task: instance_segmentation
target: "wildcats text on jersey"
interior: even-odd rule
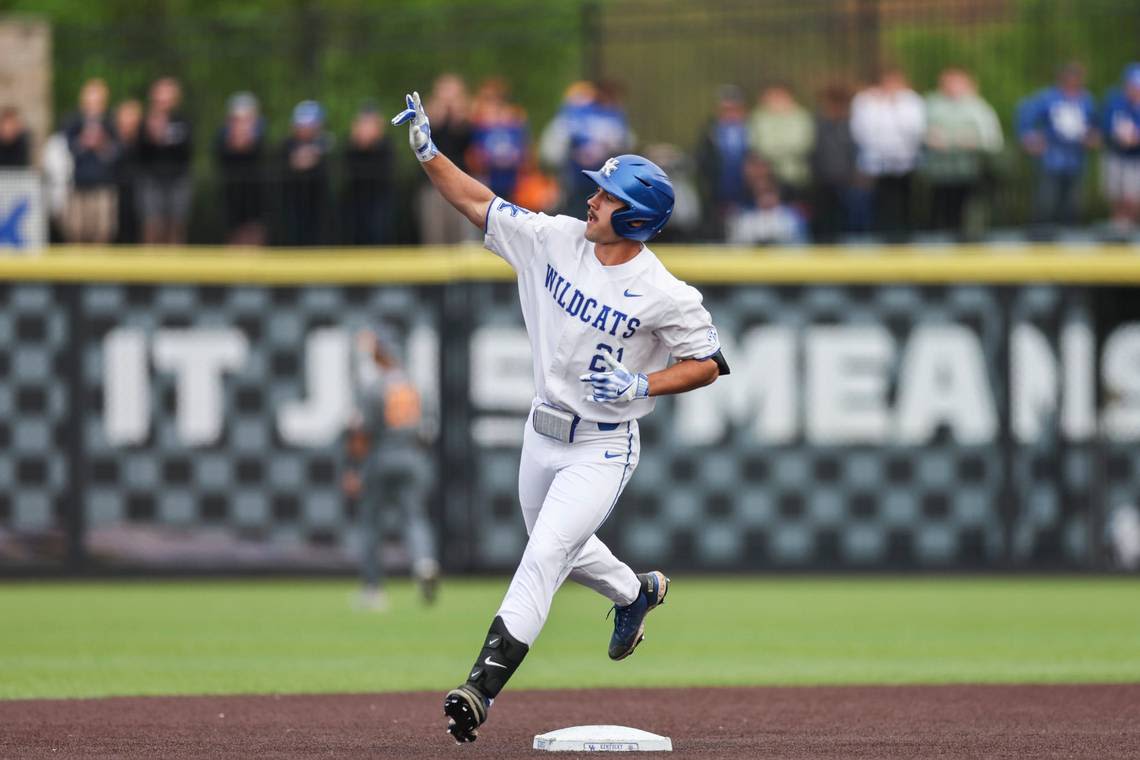
[[[545,286],[557,305],[563,309],[569,316],[574,317],[602,332],[614,337],[624,323],[626,329],[619,337],[628,338],[633,336],[641,323],[640,319],[608,305],[599,304],[598,300],[583,293],[554,269],[551,265],[547,263],[545,281]]]

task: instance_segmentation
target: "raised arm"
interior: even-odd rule
[[[431,139],[429,120],[422,106],[418,92],[406,96],[406,109],[392,119],[392,125],[398,125],[407,122],[409,126],[409,144],[427,175],[442,196],[479,229],[484,229],[488,206],[495,197],[491,190],[460,169],[446,156],[440,153]]]

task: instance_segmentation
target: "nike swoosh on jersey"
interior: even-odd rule
[[[618,458],[624,455],[621,453],[612,453],[608,451],[604,451],[604,457],[608,459]]]
[[[483,661],[486,665],[500,668],[507,669],[507,666],[496,662],[489,656]]]
[[[624,296],[632,298],[637,297],[642,297],[643,294],[633,293],[629,290],[627,288],[624,292]]]

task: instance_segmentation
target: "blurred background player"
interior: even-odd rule
[[[347,430],[346,453],[349,465],[344,474],[343,487],[346,497],[356,502],[361,533],[360,574],[362,587],[358,605],[364,610],[385,611],[389,603],[384,588],[384,566],[379,552],[385,526],[395,511],[403,521],[406,547],[410,558],[411,570],[425,602],[429,604],[435,601],[440,570],[432,531],[426,516],[425,507],[431,477],[421,453],[422,409],[420,396],[406,375],[400,362],[398,346],[390,331],[361,329],[356,336],[356,402],[353,416]]]

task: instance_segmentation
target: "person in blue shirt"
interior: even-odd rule
[[[1039,91],[1019,104],[1016,121],[1018,138],[1024,149],[1037,160],[1039,171],[1034,203],[1034,224],[1039,227],[1055,224],[1068,225],[1077,221],[1080,183],[1084,168],[1086,150],[1098,145],[1099,133],[1096,124],[1094,98],[1084,86],[1084,67],[1077,63],[1068,63],[1060,69],[1056,85]]]
[[[1140,216],[1140,63],[1131,63],[1124,70],[1121,88],[1110,93],[1103,110],[1102,126],[1106,150],[1102,174],[1105,195],[1112,207],[1112,222],[1115,234],[1129,237]]]
[[[506,82],[498,77],[484,81],[476,96],[472,121],[473,126],[469,156],[473,171],[498,197],[513,201],[520,173],[526,160],[529,147],[529,135],[526,116],[521,107],[509,101]]]
[[[716,114],[703,131],[696,156],[707,229],[705,233],[710,239],[724,240],[726,219],[750,201],[744,174],[745,159],[748,153],[747,109],[743,92],[736,85],[724,85],[719,90]]]
[[[562,106],[552,122],[544,130],[540,140],[540,156],[547,165],[560,170],[563,201],[560,213],[582,219],[586,216],[585,199],[596,191],[596,186],[582,171],[599,169],[608,157],[629,152],[636,142],[621,101],[622,89],[615,81],[576,82],[567,89]]]

